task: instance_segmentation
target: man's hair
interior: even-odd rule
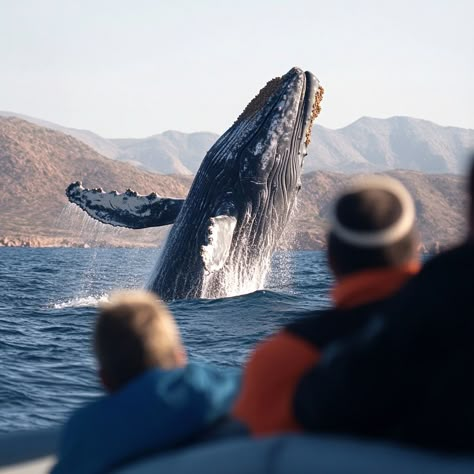
[[[417,232],[414,225],[414,207],[412,199],[401,183],[387,177],[376,177],[371,181],[371,185],[365,188],[362,184],[342,194],[336,201],[334,208],[332,222],[328,237],[328,254],[334,270],[340,276],[371,268],[398,266],[413,260],[416,256],[417,238]],[[398,225],[405,219],[405,231]],[[395,235],[392,231],[400,230],[399,235]],[[376,187],[379,181],[381,186]]]
[[[177,350],[181,349],[181,342],[179,332],[174,320],[166,306],[152,294],[144,291],[127,291],[114,294],[107,303],[101,304],[96,325],[94,339],[94,348],[101,369],[115,389],[119,388],[148,369],[155,367],[166,369],[175,367],[177,363],[176,356]]]

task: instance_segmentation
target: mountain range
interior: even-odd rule
[[[0,241],[14,245],[83,245],[89,242],[90,235],[81,235],[82,216],[77,226],[65,219],[61,222],[60,215],[68,202],[65,196],[65,189],[70,182],[81,180],[88,187],[106,186],[110,189],[125,190],[130,187],[143,195],[152,191],[170,196],[185,197],[191,182],[190,177],[164,176],[138,170],[135,166],[103,157],[90,147],[69,135],[16,118],[0,118]],[[109,234],[105,237],[110,245],[128,245],[143,234],[145,240],[156,241],[156,233],[124,231]]]
[[[469,155],[474,151],[474,130],[454,127],[444,127],[428,121],[409,117],[394,117],[386,119],[363,117],[346,127],[334,130],[318,125],[313,127],[311,144],[305,162],[305,172],[323,170],[350,173],[385,171],[395,169],[405,169],[419,171],[426,173],[450,173],[461,174],[465,172]],[[110,139],[104,138],[90,131],[69,128],[39,119],[9,112],[0,112],[0,116],[15,116],[44,127],[59,131],[73,137],[86,144],[105,157],[133,164],[145,170],[165,174],[175,174],[190,175],[195,174],[204,156],[218,138],[217,134],[208,132],[186,133],[175,131],[168,131],[143,138],[130,138]]]
[[[0,245],[49,246],[79,246],[90,245],[113,246],[157,246],[166,235],[166,228],[137,230],[114,229],[94,221],[72,204],[68,204],[64,191],[70,182],[81,180],[86,187],[101,187],[122,192],[130,187],[144,195],[154,191],[163,196],[185,197],[192,181],[192,175],[161,175],[142,170],[131,164],[104,157],[83,142],[67,134],[14,117],[0,117]],[[432,250],[455,243],[463,235],[465,201],[463,176],[451,174],[426,174],[415,171],[402,170],[388,172],[403,181],[415,198],[422,243],[425,249]],[[331,201],[352,176],[338,172],[314,171],[304,175],[298,208],[282,245],[286,248],[315,249],[324,248],[326,221]]]

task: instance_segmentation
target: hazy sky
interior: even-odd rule
[[[295,0],[190,0],[0,0],[0,109],[22,113],[77,128],[86,128],[108,137],[140,137],[171,129],[187,132],[205,130],[221,133],[229,127],[248,102],[269,79],[282,74],[295,65],[313,72],[319,77],[326,91],[319,123],[334,128],[345,126],[361,116],[389,117],[395,115],[407,115],[427,119],[440,124],[474,128],[474,4],[472,0],[313,1]]]

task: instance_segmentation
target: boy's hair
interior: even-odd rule
[[[328,252],[330,261],[336,273],[341,276],[366,269],[382,267],[399,266],[416,258],[417,234],[414,224],[415,216],[415,209],[412,198],[402,184],[392,178],[381,176],[374,176],[360,180],[353,185],[336,200],[333,210],[328,238]]]
[[[109,302],[101,304],[94,334],[94,349],[102,372],[107,376],[109,383],[115,388],[119,388],[148,369],[155,367],[167,369],[177,366],[176,354],[181,348],[181,342],[179,332],[174,320],[166,306],[152,294],[144,291],[126,291],[112,295]]]

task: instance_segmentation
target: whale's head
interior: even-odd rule
[[[300,186],[303,163],[311,137],[312,123],[319,113],[323,90],[318,80],[312,73],[293,67],[288,73],[269,82],[246,107],[231,127],[225,132],[208,153],[201,168],[209,170],[208,176],[212,176],[212,170],[232,169],[233,183],[224,183],[225,179],[214,180],[216,186],[222,189],[233,188],[227,192],[232,195],[239,215],[247,215],[247,221],[254,220],[253,227],[259,226],[261,232],[266,227],[275,234],[282,231],[293,209]]]
[[[293,68],[284,76],[271,80],[248,105],[239,117],[233,127],[237,133],[241,126],[245,128],[246,145],[239,150],[240,179],[244,186],[265,186],[270,190],[283,186],[286,192],[300,186],[300,175],[311,137],[312,124],[319,112],[323,90],[312,73]]]

